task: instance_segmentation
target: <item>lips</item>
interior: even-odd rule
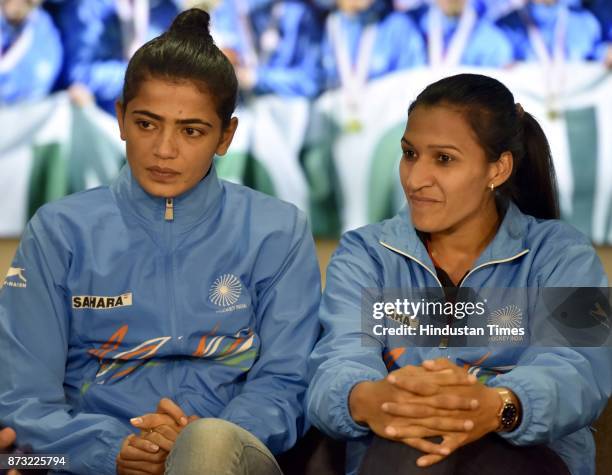
[[[180,172],[170,168],[161,167],[153,166],[155,167],[150,167],[146,169],[148,172],[151,179],[158,182],[169,182],[173,181],[176,177],[180,175]]]
[[[163,168],[155,166],[154,167],[150,167],[146,169],[150,171],[156,173],[170,175],[178,175],[179,173],[178,171],[168,168]]]
[[[410,194],[409,198],[411,202],[418,204],[424,204],[422,205],[439,203],[441,201],[430,198],[421,196],[411,195]]]

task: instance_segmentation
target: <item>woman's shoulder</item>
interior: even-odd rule
[[[531,216],[527,216],[527,221],[526,244],[531,247],[545,247],[551,250],[561,250],[573,246],[587,246],[592,247],[591,241],[585,234],[567,222],[557,219],[538,219]]]
[[[599,285],[605,281],[605,272],[596,251],[588,237],[569,223],[558,220],[541,220],[529,216],[529,224],[525,242],[530,251],[531,256],[530,263],[533,272],[537,273],[539,284],[545,286],[580,286]]]
[[[74,193],[53,201],[44,204],[35,212],[34,217],[39,220],[44,221],[50,221],[58,224],[63,221],[76,222],[80,223],[87,222],[95,222],[99,223],[102,215],[108,214],[110,210],[116,208],[111,192],[108,186],[101,186]]]
[[[370,224],[351,230],[347,231],[342,235],[334,257],[346,254],[353,258],[367,259],[376,265],[382,265],[386,261],[385,256],[389,255],[387,241],[393,241],[393,238],[401,237],[404,241],[407,237],[405,230],[406,223],[399,214],[393,217],[376,223]]]
[[[224,209],[224,214],[235,218],[239,216],[244,222],[259,223],[260,228],[269,230],[273,229],[294,228],[297,223],[307,221],[305,213],[292,204],[265,193],[253,189],[246,186],[226,181],[220,180],[224,189],[225,198]]]

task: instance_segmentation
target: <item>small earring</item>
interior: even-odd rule
[[[495,187],[494,183],[491,183],[490,186],[489,185],[491,191],[493,192],[495,188]]]

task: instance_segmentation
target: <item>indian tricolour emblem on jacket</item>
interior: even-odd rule
[[[209,298],[212,303],[218,306],[223,307],[234,305],[238,300],[241,294],[242,286],[240,280],[232,274],[224,274],[216,279],[210,288],[209,293]]]

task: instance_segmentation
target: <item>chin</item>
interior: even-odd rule
[[[165,198],[174,198],[183,191],[178,191],[176,186],[161,184],[154,182],[147,182],[143,183],[140,183],[143,189],[149,194],[156,197]]]
[[[432,233],[439,232],[445,228],[437,220],[426,217],[420,216],[416,216],[412,212],[411,217],[412,223],[415,229],[421,232],[426,233]]]

